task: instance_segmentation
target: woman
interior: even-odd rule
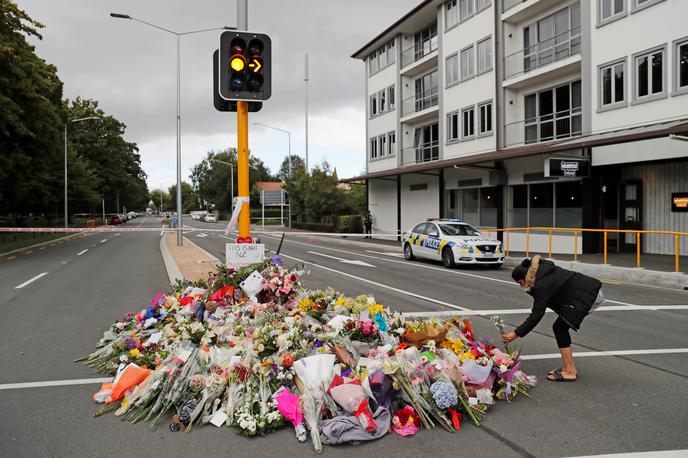
[[[521,264],[515,267],[511,276],[534,300],[532,311],[528,318],[512,332],[504,334],[502,338],[505,343],[509,343],[519,337],[524,337],[539,323],[548,307],[557,313],[558,317],[553,324],[553,330],[563,362],[563,367],[549,372],[548,380],[558,382],[576,382],[577,374],[572,353],[569,329],[578,331],[584,317],[598,307],[604,300],[601,289],[601,282],[594,278],[558,267],[553,262],[541,259],[538,254],[531,259],[524,259]]]

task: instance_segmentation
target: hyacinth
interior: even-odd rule
[[[136,348],[138,343],[137,340],[131,337],[126,337],[128,338],[124,339],[124,344],[127,349],[131,350]]]
[[[448,383],[440,381],[436,381],[431,385],[430,390],[437,407],[441,409],[446,409],[455,405],[458,403],[458,394],[454,386]]]

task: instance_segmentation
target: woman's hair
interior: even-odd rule
[[[512,279],[517,282],[526,278],[527,273],[529,268],[531,264],[531,259],[525,258],[522,262],[513,269],[512,274]]]

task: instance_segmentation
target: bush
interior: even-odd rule
[[[319,223],[309,222],[296,222],[292,221],[292,228],[316,232],[335,232],[335,227],[330,224]]]
[[[344,233],[363,233],[363,223],[361,215],[343,215],[338,218],[337,232]]]

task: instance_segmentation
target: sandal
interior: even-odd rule
[[[548,375],[552,375],[556,372],[560,372],[564,369],[562,368],[558,368],[556,369],[555,369],[548,371]]]
[[[557,369],[552,373],[548,375],[547,380],[554,382],[576,382],[578,377],[574,378],[565,378],[562,373],[561,369]],[[555,378],[550,378],[550,376],[552,376]]]

